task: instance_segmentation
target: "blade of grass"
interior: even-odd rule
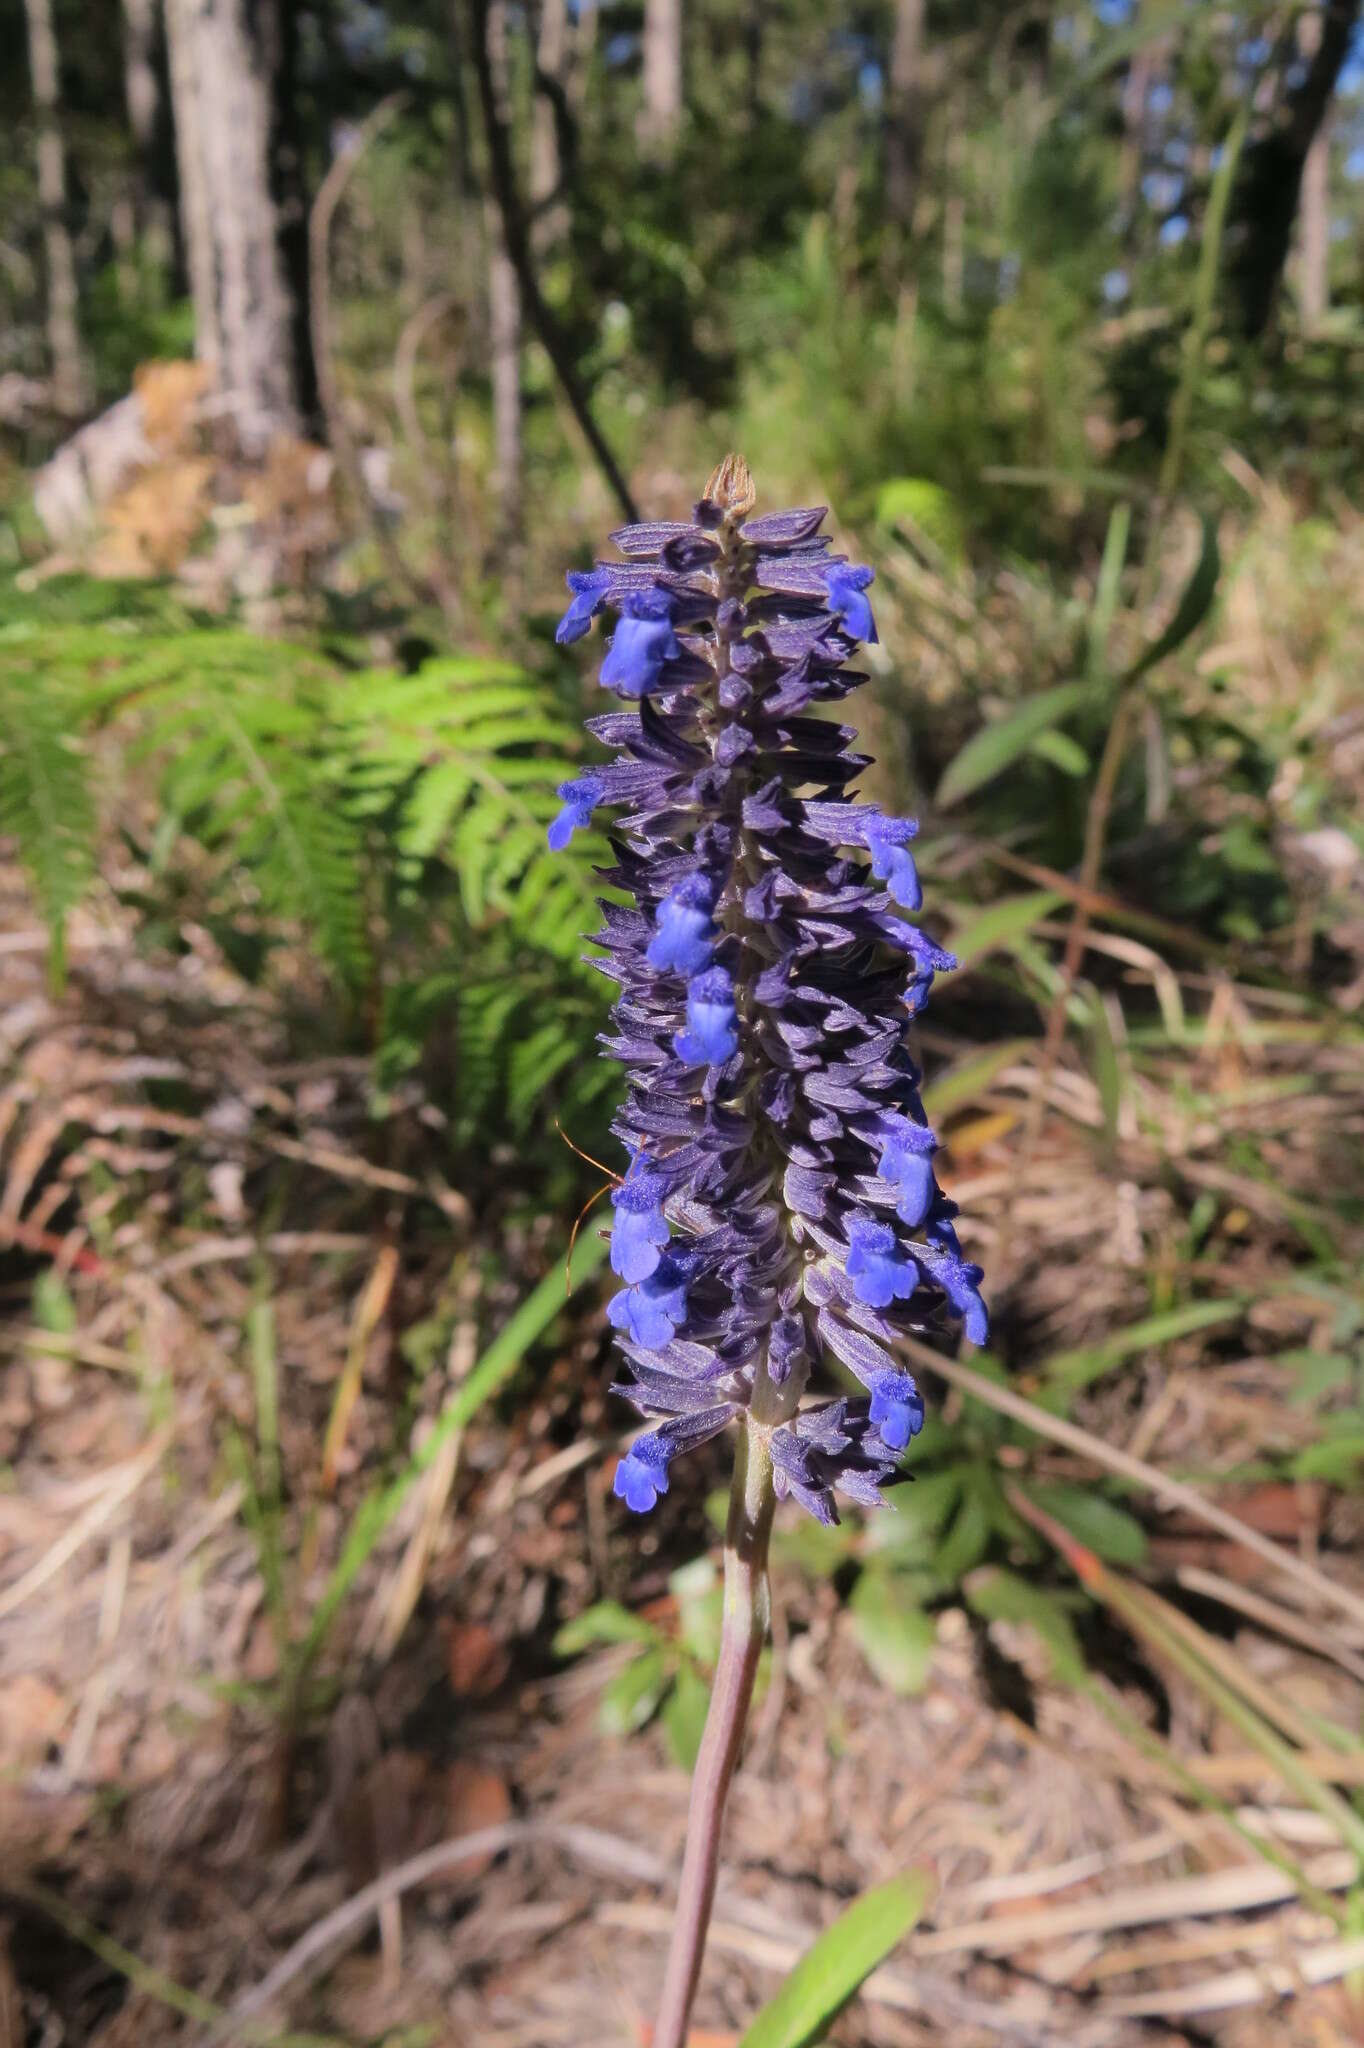
[[[985,1053],[960,1061],[935,1078],[924,1091],[925,1106],[935,1123],[963,1106],[975,1102],[1003,1071],[1023,1058],[1035,1044],[1034,1040],[1020,1038],[994,1045]]]
[[[1107,1588],[1104,1598],[1140,1633],[1171,1660],[1212,1705],[1243,1733],[1293,1792],[1336,1828],[1342,1840],[1364,1864],[1364,1820],[1335,1790],[1302,1764],[1300,1754],[1283,1741],[1260,1715],[1171,1629],[1145,1590],[1121,1583],[1113,1574],[1104,1572]]]
[[[1247,1826],[1213,1790],[1200,1782],[1169,1747],[1087,1672],[1077,1681],[1063,1667],[1057,1675],[1071,1680],[1139,1750],[1176,1778],[1185,1794],[1207,1810],[1214,1811],[1257,1856],[1289,1878],[1307,1903],[1343,1926],[1343,1915],[1336,1904],[1285,1851]],[[1121,1614],[1125,1583],[1105,1567],[1100,1559],[1017,1487],[1005,1489],[1014,1512],[1051,1542],[1089,1593]],[[1352,1810],[1298,1758],[1300,1772],[1341,1810]],[[1273,1768],[1278,1765],[1251,1736]],[[1128,1583],[1126,1592],[1136,1592]]]
[[[25,1877],[13,1880],[11,1889],[61,1927],[66,1934],[126,1980],[135,1991],[203,2026],[225,2018],[223,2009],[145,1962],[83,1916],[47,1886]],[[239,2030],[244,2038],[264,2048],[345,2048],[335,2035],[281,2033],[257,2022],[244,2024]]]
[[[1078,1388],[1089,1384],[1135,1353],[1232,1320],[1244,1314],[1245,1302],[1237,1298],[1193,1303],[1146,1318],[1115,1333],[1100,1344],[1054,1354],[1027,1383]]]
[[[826,2027],[883,1960],[914,1927],[928,1904],[933,1885],[927,1873],[915,1871],[879,1886],[856,1899],[814,1943],[744,2034],[739,2048],[801,2048],[822,2038]]]
[[[316,1606],[296,1657],[297,1674],[305,1673],[321,1649],[342,1601],[418,1479],[428,1470],[450,1435],[466,1426],[481,1406],[512,1376],[526,1352],[565,1305],[564,1278],[557,1264],[518,1308],[446,1404],[423,1444],[391,1482],[371,1493],[356,1514],[341,1553]],[[570,1282],[570,1291],[579,1289],[606,1257],[606,1243],[593,1235],[580,1244]]]
[[[1337,1584],[1292,1551],[1280,1546],[1185,1483],[996,1383],[912,1338],[900,1338],[900,1348],[925,1369],[1029,1429],[1122,1476],[1167,1505],[1184,1510],[1294,1580],[1318,1600],[1364,1622],[1364,1599],[1347,1587]]]
[[[1087,679],[1095,686],[1101,685],[1108,676],[1108,642],[1117,606],[1131,523],[1131,505],[1121,500],[1113,507],[1109,520],[1102,559],[1089,621],[1086,666]]]

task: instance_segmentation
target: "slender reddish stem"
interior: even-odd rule
[[[677,1907],[652,2048],[685,2048],[688,2021],[699,1978],[716,1885],[726,1797],[738,1760],[769,1616],[767,1552],[775,1498],[766,1429],[749,1418],[739,1439],[730,1502],[725,1551],[724,1611],[720,1650],[709,1709],[692,1783],[686,1844]]]

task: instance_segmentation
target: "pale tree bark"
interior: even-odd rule
[[[231,413],[244,449],[258,453],[276,432],[299,429],[300,377],[298,347],[300,310],[292,301],[280,244],[280,219],[272,188],[273,94],[280,53],[279,20],[271,0],[167,0],[167,22],[183,223],[196,325],[196,353],[213,366],[220,404]]]
[[[507,247],[502,214],[491,199],[485,210],[489,268],[489,334],[494,440],[493,480],[498,512],[498,538],[506,559],[505,566],[516,572],[523,536],[522,467],[521,318],[519,281]],[[487,54],[498,118],[505,128],[509,121],[509,70],[505,0],[491,0],[486,17]]]
[[[561,238],[567,224],[567,211],[562,195],[566,169],[560,131],[567,117],[566,79],[569,54],[569,21],[567,0],[542,0],[536,51],[536,89],[532,133],[530,192],[534,242],[538,252],[545,250]]]
[[[886,145],[886,200],[891,219],[903,230],[910,228],[918,186],[923,143],[924,103],[923,77],[925,0],[897,0],[888,82]]]
[[[37,134],[37,172],[45,257],[47,338],[51,364],[53,401],[56,411],[75,416],[89,404],[89,384],[79,335],[77,282],[73,247],[68,220],[64,154],[59,118],[60,97],[58,55],[51,0],[25,0],[30,70]]]
[[[156,10],[154,0],[123,0],[123,41],[125,96],[130,128],[139,150],[145,160],[154,147],[159,108],[159,89],[154,60]]]
[[[682,57],[683,0],[645,0],[642,60],[643,100],[638,123],[638,140],[644,150],[661,155],[670,151],[676,140],[683,110]]]
[[[1315,138],[1304,163],[1299,215],[1299,306],[1304,326],[1312,330],[1325,316],[1329,303],[1330,190],[1329,186],[1330,134],[1325,127]]]
[[[1301,321],[1310,332],[1325,317],[1329,301],[1330,165],[1331,113],[1328,109],[1304,159],[1298,217],[1297,292]],[[1321,39],[1321,17],[1316,13],[1302,16],[1298,25],[1298,44],[1300,56],[1308,63],[1317,53]]]
[[[172,222],[161,179],[165,111],[156,59],[158,0],[122,0],[125,105],[136,152],[136,171],[132,196],[133,229],[142,235],[152,260],[168,265],[173,255]]]

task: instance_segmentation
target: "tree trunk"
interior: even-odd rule
[[[168,110],[165,104],[160,64],[157,0],[122,0],[125,104],[136,151],[136,167],[132,195],[133,224],[153,261],[168,267],[175,262],[173,150]]]
[[[230,409],[243,448],[257,454],[280,431],[298,431],[304,386],[299,353],[304,311],[292,292],[281,243],[282,224],[272,174],[277,136],[276,94],[283,52],[278,14],[268,0],[166,0],[183,225],[196,323],[196,353],[213,367],[220,401]]]
[[[489,332],[494,441],[494,486],[498,511],[498,540],[505,556],[504,566],[517,573],[523,535],[521,401],[521,313],[519,280],[506,245],[504,227],[498,207],[490,201],[485,210],[489,255]],[[510,120],[506,7],[505,0],[492,0],[487,13],[487,46],[498,116],[504,125]]]
[[[77,283],[73,247],[67,215],[65,164],[59,120],[60,97],[57,50],[51,0],[24,0],[37,138],[37,176],[43,231],[46,276],[46,318],[54,406],[60,413],[75,416],[89,404],[89,385],[79,336]]]
[[[536,85],[533,120],[530,194],[534,243],[538,253],[548,249],[561,239],[569,223],[564,194],[570,152],[566,144],[572,133],[567,88],[569,49],[569,22],[567,0],[542,0],[535,59]]]
[[[149,158],[154,147],[158,121],[160,92],[155,63],[155,0],[123,0],[123,41],[125,96],[130,129],[143,161]]]
[[[1302,323],[1309,331],[1319,325],[1329,308],[1330,191],[1329,182],[1330,137],[1327,125],[1315,137],[1304,164],[1300,205],[1299,302]]]
[[[925,0],[897,0],[888,82],[886,145],[886,197],[889,216],[903,230],[910,226],[916,197],[922,150],[924,101],[922,80]]]
[[[1329,109],[1311,144],[1304,163],[1298,221],[1299,239],[1297,273],[1299,311],[1302,323],[1309,332],[1326,316],[1329,298],[1330,181],[1329,177],[1331,115]],[[1298,23],[1298,45],[1300,57],[1309,64],[1320,46],[1322,22],[1319,14],[1304,15]]]
[[[645,0],[642,63],[643,102],[638,123],[638,139],[642,148],[657,155],[667,154],[675,143],[682,115],[682,0]]]
[[[1319,39],[1300,88],[1284,96],[1283,109],[1267,132],[1245,152],[1233,206],[1228,274],[1243,334],[1253,340],[1264,334],[1273,315],[1298,213],[1306,165],[1314,144],[1326,126],[1335,89],[1360,13],[1361,0],[1326,0],[1319,17]]]

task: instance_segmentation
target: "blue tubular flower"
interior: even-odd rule
[[[688,1066],[724,1064],[738,1049],[737,1013],[732,977],[722,967],[715,967],[695,976],[688,985],[686,1000],[687,1028],[674,1037],[674,1049]]]
[[[883,1441],[894,1450],[903,1451],[911,1440],[922,1429],[925,1417],[924,1405],[915,1381],[908,1373],[887,1371],[878,1374],[872,1381],[869,1420],[877,1429]]]
[[[645,1513],[653,1508],[659,1496],[668,1493],[670,1450],[660,1435],[646,1435],[637,1440],[618,1463],[613,1482],[613,1492],[635,1513]]]
[[[836,1497],[875,1506],[923,1422],[923,1400],[895,1357],[896,1337],[956,1320],[975,1343],[987,1333],[980,1270],[965,1259],[934,1173],[934,1147],[908,1042],[912,1020],[950,959],[910,920],[920,901],[908,825],[850,797],[868,767],[852,728],[825,715],[859,680],[842,667],[854,641],[875,638],[866,570],[831,556],[818,508],[751,517],[752,481],[733,459],[716,472],[692,519],[629,527],[611,536],[622,557],[575,582],[564,634],[575,638],[602,607],[618,616],[601,680],[625,700],[589,726],[616,758],[561,790],[565,808],[551,829],[558,845],[600,804],[617,810],[607,882],[638,906],[608,901],[598,942],[620,991],[606,1048],[625,1064],[628,1088],[614,1127],[633,1163],[615,1195],[610,1262],[625,1284],[608,1311],[629,1371],[625,1393],[660,1425],[619,1463],[615,1492],[643,1512],[667,1491],[670,1460],[750,1408],[769,1441],[776,1491],[826,1523],[837,1519]],[[863,1393],[812,1402],[812,1378],[824,1358],[852,1371]]]
[[[687,1278],[678,1260],[665,1254],[647,1278],[615,1295],[608,1306],[608,1318],[614,1328],[627,1333],[634,1344],[646,1350],[662,1349],[669,1344],[687,1312]]]
[[[965,1335],[972,1344],[982,1348],[988,1341],[989,1325],[988,1313],[978,1286],[984,1276],[981,1267],[963,1259],[951,1221],[945,1218],[929,1226],[930,1247],[922,1254],[926,1269],[942,1288],[954,1313],[962,1318]]]
[[[922,906],[922,890],[915,862],[907,849],[907,842],[917,834],[917,823],[874,815],[866,821],[865,842],[870,855],[872,875],[887,883],[893,899],[904,908],[916,911]]]
[[[851,638],[869,644],[877,642],[878,636],[870,604],[864,593],[873,579],[873,572],[863,566],[837,565],[828,571],[825,585],[829,610],[835,615]]]
[[[716,934],[712,918],[714,895],[706,876],[698,874],[687,877],[666,894],[658,908],[657,931],[646,950],[647,965],[686,976],[697,975],[710,964]]]
[[[632,1171],[612,1195],[615,1216],[612,1229],[610,1260],[613,1269],[630,1284],[646,1280],[654,1273],[660,1263],[661,1247],[669,1243],[670,1229],[662,1210],[661,1191],[656,1176]]]
[[[624,608],[600,672],[601,685],[626,698],[641,699],[655,690],[661,681],[665,663],[678,659],[683,651],[673,628],[671,604],[663,593],[637,592],[624,598]]]
[[[604,789],[599,777],[589,775],[560,784],[556,792],[565,805],[549,828],[547,838],[551,850],[562,851],[568,844],[574,831],[586,828],[590,823],[592,812],[603,801]]]
[[[887,1307],[894,1301],[912,1297],[918,1282],[918,1269],[912,1257],[900,1246],[895,1230],[890,1225],[855,1216],[848,1227],[849,1250],[845,1270],[854,1287],[856,1299],[872,1307]]]
[[[877,1137],[880,1145],[879,1175],[896,1189],[896,1211],[901,1221],[912,1227],[922,1222],[932,1206],[937,1191],[931,1161],[937,1142],[931,1130],[893,1112],[881,1116]]]
[[[566,583],[572,595],[570,604],[557,626],[555,638],[558,644],[570,644],[589,632],[595,614],[605,602],[611,580],[609,571],[600,568],[587,572],[567,572]]]

